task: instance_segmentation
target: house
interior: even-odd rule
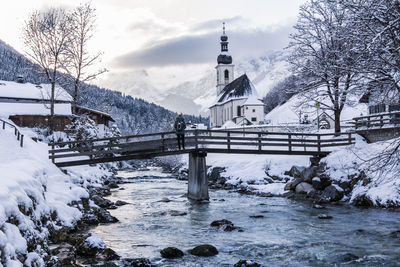
[[[228,37],[225,32],[225,24],[223,27],[223,33],[221,37],[221,52],[218,57],[217,60],[218,65],[216,66],[217,76],[217,97],[215,102],[210,108],[210,128],[220,127],[224,125],[226,122],[231,121],[239,125],[264,124],[264,104],[262,100],[259,96],[254,86],[245,73],[238,78],[234,80],[234,66],[232,63],[232,58],[228,52]]]
[[[87,116],[94,121],[97,125],[99,130],[99,134],[103,136],[105,129],[106,131],[106,127],[111,127],[110,122],[115,122],[115,120],[109,114],[99,111],[76,105],[74,111],[73,110],[74,115],[81,116],[85,115],[86,116]]]
[[[11,120],[17,125],[21,127],[27,127],[32,128],[37,127],[42,128],[48,126],[48,122],[50,118],[50,100],[51,84],[43,84],[37,85],[29,83],[24,83],[20,76],[18,82],[6,81],[0,81],[0,116]],[[108,126],[109,121],[114,121],[111,116],[105,113],[81,107],[76,108],[77,112],[73,113],[72,106],[72,98],[66,90],[57,85],[55,89],[54,110],[54,130],[59,131],[63,131],[66,125],[69,125],[77,116],[85,114],[92,118],[100,127]]]

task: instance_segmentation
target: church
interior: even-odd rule
[[[232,58],[228,51],[228,37],[225,32],[225,23],[223,29],[223,33],[220,38],[221,52],[218,56],[217,61],[218,65],[215,67],[217,72],[217,80],[216,89],[217,97],[215,102],[210,108],[210,128],[218,128],[230,121],[239,126],[245,125],[260,124],[264,124],[264,104],[262,100],[259,96],[254,86],[245,73],[234,80],[234,66],[232,63]]]

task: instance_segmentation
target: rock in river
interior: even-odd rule
[[[235,267],[260,267],[261,265],[255,262],[248,260],[241,260],[237,262],[234,266]]]
[[[204,244],[202,245],[196,246],[196,247],[189,251],[192,255],[207,257],[216,255],[218,254],[218,250],[213,246],[208,244]]]
[[[229,232],[234,230],[237,229],[231,221],[224,219],[220,220],[213,221],[210,225],[210,226],[222,228],[224,231]]]
[[[319,214],[318,217],[320,219],[332,219],[333,217],[329,215],[323,214]]]
[[[173,247],[167,247],[160,251],[161,256],[164,258],[178,258],[183,256],[185,254],[182,251],[177,248]]]

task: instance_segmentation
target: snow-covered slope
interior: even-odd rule
[[[82,167],[71,169],[70,175],[65,174],[48,159],[48,145],[40,142],[36,143],[30,137],[35,134],[27,129],[22,130],[25,135],[24,146],[20,147],[13,130],[6,127],[6,129],[0,129],[0,171],[1,175],[0,182],[0,267],[4,262],[6,266],[41,266],[44,249],[33,244],[40,244],[39,239],[44,242],[49,233],[49,228],[58,228],[64,226],[72,226],[82,215],[78,209],[69,205],[73,201],[78,201],[82,197],[89,198],[87,191],[77,184],[85,184],[88,179],[98,180],[105,172],[95,167]],[[85,179],[80,178],[84,173]],[[36,264],[30,265],[34,260]]]
[[[311,100],[306,100],[302,97],[298,95],[295,95],[282,105],[276,107],[265,116],[265,120],[272,125],[297,124],[299,121],[299,117],[303,118],[306,114],[311,122],[317,118],[317,109],[315,106],[315,101]],[[358,103],[359,96],[349,96],[351,104],[345,106],[341,114],[341,121],[345,122],[350,121],[355,117],[359,116],[366,115],[368,111],[368,105],[363,103]],[[325,109],[321,107],[318,112],[320,114],[325,111],[331,118],[334,118],[333,111]],[[329,99],[327,98],[324,100],[320,100],[321,102],[325,102],[329,105]]]

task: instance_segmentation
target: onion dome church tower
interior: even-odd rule
[[[225,23],[223,23],[223,33],[220,38],[221,42],[220,41],[221,47],[221,53],[218,55],[217,60],[218,65],[216,66],[217,74],[217,95],[219,95],[224,87],[228,84],[234,80],[234,66],[232,63],[232,58],[228,51],[228,37],[225,32]]]

